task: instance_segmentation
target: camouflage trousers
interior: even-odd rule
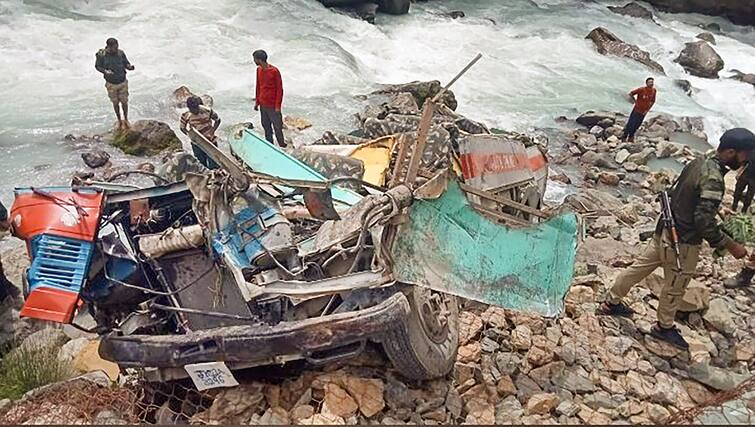
[[[650,241],[642,254],[635,260],[634,264],[620,274],[608,294],[607,302],[615,304],[621,302],[622,298],[628,294],[632,287],[644,279],[661,266],[664,271],[664,285],[660,295],[657,313],[658,322],[661,327],[668,328],[673,327],[676,314],[684,296],[686,290],[694,274],[699,259],[700,245],[679,244],[681,271],[677,268],[675,254],[670,241],[664,233],[664,237],[657,235]]]

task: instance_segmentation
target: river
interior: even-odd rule
[[[552,125],[554,116],[574,116],[587,109],[630,110],[624,94],[653,74],[642,65],[626,60],[599,55],[585,36],[595,26],[604,26],[626,41],[641,46],[666,68],[668,76],[656,76],[659,96],[655,111],[704,117],[712,143],[725,128],[737,125],[755,129],[755,87],[728,79],[710,80],[692,77],[673,61],[685,43],[701,31],[697,23],[719,22],[725,33],[718,36],[715,48],[727,63],[722,76],[729,76],[731,68],[755,73],[755,34],[751,27],[737,27],[722,19],[696,15],[657,14],[657,23],[616,15],[605,7],[619,2],[593,2],[557,0],[441,0],[414,4],[409,16],[379,16],[376,26],[327,10],[314,0],[182,0],[0,0],[0,155],[4,164],[0,172],[0,201],[10,203],[14,186],[59,184],[68,182],[72,172],[83,167],[79,154],[88,147],[65,142],[64,135],[103,132],[114,122],[101,75],[94,70],[94,55],[108,37],[116,37],[136,69],[130,73],[131,121],[149,117],[176,125],[177,113],[171,105],[170,94],[181,84],[211,95],[225,126],[258,117],[250,110],[254,75],[250,52],[264,47],[283,74],[285,92],[284,113],[305,117],[315,124],[302,138],[313,140],[326,129],[351,130],[353,114],[362,104],[354,95],[368,93],[380,84],[429,79],[447,80],[479,51],[485,58],[454,87],[462,113],[496,127],[515,130]],[[691,81],[697,92],[690,98],[672,83],[680,77]],[[455,20],[441,15],[449,10],[464,10],[466,18]]]

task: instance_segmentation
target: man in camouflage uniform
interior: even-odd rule
[[[750,155],[750,162],[737,178],[737,184],[735,189],[734,200],[732,208],[736,212],[738,207],[738,203],[742,196],[742,192],[746,189],[743,199],[743,204],[742,213],[748,213],[752,201],[755,194],[755,151]],[[724,287],[732,289],[745,287],[750,285],[755,274],[755,254],[752,254],[749,258],[740,272],[735,276],[724,281]]]
[[[755,137],[746,129],[731,129],[723,135],[717,150],[696,159],[685,166],[677,181],[670,191],[671,209],[676,222],[679,244],[681,271],[676,266],[675,254],[667,232],[659,220],[654,237],[644,252],[631,267],[618,276],[613,287],[609,291],[605,302],[598,310],[599,314],[630,317],[634,311],[622,301],[632,287],[661,266],[664,270],[664,285],[660,294],[657,312],[658,324],[653,327],[650,334],[657,339],[663,340],[683,349],[690,347],[674,325],[677,308],[695,271],[703,239],[715,248],[726,248],[737,260],[747,256],[746,249],[726,235],[717,222],[716,217],[725,192],[724,175],[728,170],[737,169],[747,162],[750,152],[755,149]]]

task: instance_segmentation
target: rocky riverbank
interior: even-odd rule
[[[717,16],[725,16],[733,22],[742,25],[755,25],[755,0],[648,0],[648,2],[661,10],[670,12],[681,13],[699,13]]]
[[[725,290],[721,281],[738,270],[739,264],[730,260],[714,261],[710,249],[706,247],[679,320],[681,332],[691,345],[688,353],[646,336],[654,321],[661,276],[657,272],[630,293],[628,301],[637,314],[632,320],[595,316],[595,309],[615,277],[642,249],[641,235],[653,227],[658,211],[654,193],[671,183],[680,167],[706,147],[689,145],[690,140],[704,141],[705,136],[700,119],[650,115],[632,144],[617,139],[627,118],[619,113],[590,111],[573,118],[560,117],[552,128],[536,133],[538,137],[507,133],[547,148],[551,162],[551,183],[569,188],[568,206],[582,215],[587,233],[579,248],[575,277],[561,317],[550,319],[466,301],[462,303],[460,347],[453,371],[447,378],[420,383],[403,380],[379,352],[371,350],[355,360],[318,369],[305,369],[273,378],[248,377],[240,387],[205,393],[201,404],[187,405],[189,397],[176,395],[150,414],[150,421],[170,422],[280,424],[419,424],[458,423],[481,424],[558,424],[663,423],[697,413],[692,410],[751,377],[755,356],[755,311],[749,290]],[[356,116],[355,131],[348,135],[328,131],[317,143],[352,143],[415,129],[421,104],[440,89],[437,81],[390,86],[366,97],[370,105]],[[462,133],[502,132],[453,112],[458,101],[449,93],[430,130],[430,147],[445,147]],[[43,332],[45,341],[60,349],[59,359],[78,361],[77,372],[111,368],[92,355],[93,337],[77,335],[68,329]],[[10,324],[14,340],[25,342],[39,340],[39,335],[28,335],[44,325],[17,320],[17,306],[6,305],[4,328]],[[735,421],[750,422],[755,410],[746,398],[734,411],[718,407],[702,414],[694,421],[721,422],[720,413]],[[6,404],[2,420],[10,422],[43,421],[26,415],[35,393],[18,402]],[[12,281],[17,282],[26,262],[22,246],[2,256]],[[55,422],[103,421],[102,406],[89,414],[58,418]],[[119,170],[105,159],[90,155],[86,161],[103,170]],[[132,419],[132,415],[107,409],[115,420]],[[83,402],[65,401],[58,405],[83,406]]]

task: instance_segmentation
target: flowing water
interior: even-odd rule
[[[726,77],[732,68],[755,73],[755,34],[751,27],[737,27],[721,19],[696,15],[659,15],[656,23],[612,14],[605,6],[617,3],[568,0],[442,0],[414,4],[409,15],[397,17],[381,15],[374,26],[325,9],[314,0],[181,0],[0,0],[0,200],[9,203],[13,186],[64,183],[82,165],[79,155],[87,147],[64,141],[65,134],[105,132],[114,120],[101,75],[94,70],[94,55],[108,37],[117,37],[136,70],[130,73],[131,119],[153,118],[169,122],[175,129],[177,114],[169,102],[172,91],[181,84],[212,96],[225,125],[256,118],[251,108],[254,69],[249,55],[253,49],[264,48],[283,74],[285,92],[284,113],[308,118],[315,126],[303,137],[313,139],[325,129],[351,130],[351,115],[362,107],[356,95],[370,92],[379,84],[428,79],[448,80],[479,51],[485,58],[454,87],[462,113],[496,127],[517,130],[552,125],[554,116],[574,116],[586,109],[630,110],[625,94],[653,73],[638,63],[599,55],[585,36],[595,26],[605,26],[626,41],[640,45],[665,67],[669,76],[656,76],[660,94],[655,112],[703,116],[712,141],[727,127],[739,125],[755,129],[755,87],[731,80],[708,80],[688,76],[673,60],[686,42],[702,31],[695,24],[717,22],[724,30],[715,48],[726,62]],[[690,98],[673,85],[673,78],[688,78],[698,91]],[[468,17],[456,21],[443,16],[442,11],[463,10]]]

